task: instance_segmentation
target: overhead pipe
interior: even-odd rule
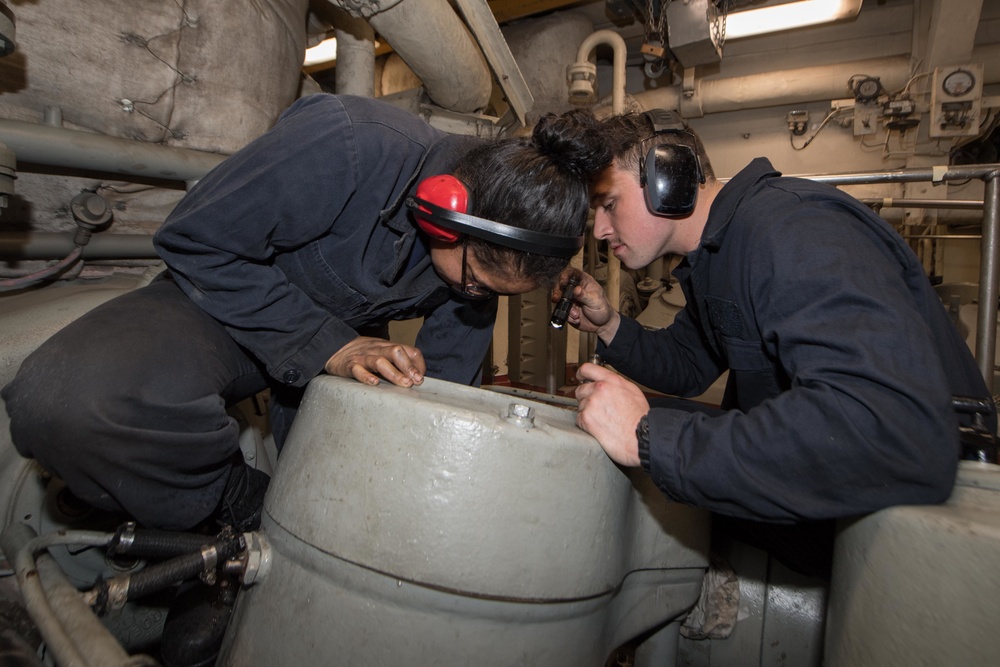
[[[337,45],[336,90],[337,94],[349,94],[372,98],[375,96],[375,43],[374,28],[366,21],[341,11],[335,24],[335,33]]]
[[[58,259],[66,256],[73,250],[75,234],[70,232],[12,232],[0,234],[0,260],[45,260]],[[113,234],[101,233],[93,236],[83,248],[81,258],[84,260],[159,259],[152,241],[152,234]]]
[[[382,36],[423,83],[431,100],[445,109],[464,113],[477,112],[487,107],[492,91],[492,77],[486,60],[469,31],[450,4],[439,0],[371,0],[364,2],[357,0],[319,0],[313,2],[313,9],[321,11],[324,3],[339,7],[353,15],[366,19],[373,29]]]
[[[35,123],[0,119],[0,141],[14,152],[18,161],[44,165],[106,172],[125,175],[185,182],[189,185],[198,180],[228,156],[220,154],[160,145]]]
[[[697,78],[687,88],[682,84],[637,93],[632,97],[644,109],[662,108],[680,110],[686,117],[697,117],[707,114],[842,99],[850,96],[847,86],[849,80],[860,71],[878,76],[887,91],[901,91],[912,75],[910,58],[906,55],[887,58],[871,59],[717,79]],[[984,84],[1000,83],[1000,45],[986,45],[974,48],[971,61],[984,64]]]

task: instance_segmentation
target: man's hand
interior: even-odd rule
[[[426,367],[422,354],[417,348],[376,338],[362,336],[355,339],[343,347],[326,362],[324,369],[328,374],[343,377],[352,377],[360,382],[372,385],[378,385],[380,376],[395,385],[403,387],[409,387],[422,383]]]
[[[603,289],[594,278],[578,269],[567,269],[560,277],[559,282],[552,294],[552,302],[558,302],[562,295],[562,287],[571,275],[576,275],[581,283],[574,290],[574,303],[569,312],[567,320],[571,325],[584,332],[595,333],[608,345],[617,332],[620,321],[620,316],[607,299]]]
[[[579,427],[596,438],[611,459],[624,466],[635,467],[640,465],[637,439],[635,431],[640,418],[650,411],[649,403],[638,386],[615,372],[592,363],[584,363],[578,369],[577,378],[581,383],[574,392],[580,407],[575,421]]]

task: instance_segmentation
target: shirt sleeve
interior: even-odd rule
[[[314,95],[298,101],[284,113],[274,128],[233,155],[205,176],[181,201],[154,237],[154,244],[180,287],[201,307],[224,325],[232,337],[265,363],[270,375],[290,385],[301,386],[321,371],[328,356],[358,335],[289,282],[272,260],[276,252],[301,246],[327,233],[357,186],[358,155],[350,120],[334,96]]]
[[[912,280],[927,280],[915,261],[905,266],[856,217],[814,209],[790,215],[757,232],[740,268],[763,346],[763,357],[790,385],[747,411],[732,410],[717,416],[654,408],[650,413],[651,473],[656,484],[671,498],[731,516],[777,522],[837,518],[870,512],[890,505],[936,503],[946,499],[952,487],[958,461],[958,431],[947,382],[931,332],[912,290]]]
[[[426,317],[418,333],[415,343],[425,357],[428,376],[465,385],[479,386],[481,380],[481,370],[490,345],[498,307],[498,298],[480,302],[451,298]]]
[[[707,344],[689,309],[685,308],[679,312],[670,326],[655,330],[647,330],[634,319],[622,316],[618,331],[610,346],[599,341],[596,351],[603,361],[633,380],[653,390],[676,396],[688,397],[701,395],[726,370],[725,361],[719,358]]]

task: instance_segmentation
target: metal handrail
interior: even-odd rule
[[[859,172],[853,173],[801,175],[797,177],[835,185],[848,185],[882,183],[896,183],[965,181],[973,178],[983,180],[985,184],[980,265],[979,304],[975,358],[988,388],[993,389],[996,345],[998,295],[1000,291],[1000,196],[998,181],[1000,174],[1000,163],[975,165],[937,166],[921,168],[909,168],[878,172]]]

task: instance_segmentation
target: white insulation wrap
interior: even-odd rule
[[[222,3],[203,0],[164,2],[157,0],[105,0],[83,4],[70,0],[40,0],[13,5],[17,23],[17,47],[14,53],[0,60],[0,113],[4,118],[41,122],[45,107],[60,107],[66,126],[122,137],[229,154],[269,128],[279,112],[296,98],[305,40],[306,0],[244,0]]]
[[[105,0],[83,3],[72,0],[41,0],[10,4],[16,20],[16,51],[0,60],[0,118],[58,125],[66,128],[161,145],[230,154],[271,127],[278,115],[297,97],[305,42],[306,0],[241,0],[233,3],[208,0]],[[39,174],[20,160],[15,195],[0,219],[2,231],[30,228],[39,231],[71,231],[76,227],[67,211],[69,200],[83,189],[96,189],[114,208],[113,233],[153,232],[183,193],[183,185],[166,184],[169,189],[149,185],[100,180],[99,176],[81,177],[54,167]]]

